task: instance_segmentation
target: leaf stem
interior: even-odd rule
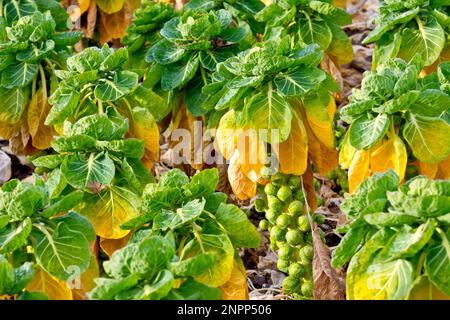
[[[98,100],[98,106],[99,114],[104,114],[103,104],[101,100]]]
[[[202,79],[204,83],[204,85],[207,85],[207,81],[205,71],[203,67],[204,66],[200,66],[200,68]]]

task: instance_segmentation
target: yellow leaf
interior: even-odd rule
[[[448,156],[447,159],[442,161],[438,163],[438,171],[436,177],[438,179],[450,179],[450,156]]]
[[[312,169],[310,164],[308,164],[308,166],[305,172],[302,177],[302,181],[303,189],[305,190],[307,203],[312,210],[314,212],[317,208],[317,199],[314,186],[314,177]]]
[[[169,138],[169,148],[173,150],[173,157],[175,157],[178,162],[174,164],[188,164],[197,170],[201,170],[204,164],[202,143],[203,145],[203,123],[201,119],[193,116],[187,109],[183,103],[178,111],[176,112],[171,124],[172,131]]]
[[[78,279],[73,280],[72,287],[73,287],[72,292],[74,300],[88,300],[88,292],[92,290],[96,285],[94,280],[99,278],[99,267],[97,259],[95,256],[91,255],[91,260],[88,269],[83,272],[78,281]]]
[[[287,174],[302,175],[305,171],[307,166],[308,152],[308,143],[306,130],[302,121],[298,116],[294,116],[292,120],[291,131],[287,140],[276,146],[272,146],[278,157],[281,172]]]
[[[142,160],[147,169],[152,169],[154,163],[159,160],[159,129],[157,124],[150,112],[146,109],[142,108],[135,108],[133,112],[130,131],[132,136],[136,138],[144,141],[145,145],[145,152],[144,156]]]
[[[341,165],[342,169],[348,169],[350,166],[353,160],[355,154],[357,150],[351,144],[349,140],[349,131],[347,131],[344,137],[344,138],[339,155],[339,164]]]
[[[235,111],[232,109],[225,113],[222,117],[219,123],[216,133],[215,140],[215,144],[216,148],[220,151],[224,158],[228,160],[232,157],[237,146],[238,138],[243,129],[239,129],[236,124],[236,120],[237,116]]]
[[[36,149],[43,150],[50,148],[53,139],[56,133],[52,126],[46,126],[44,123],[47,116],[51,108],[50,104],[47,101],[47,92],[41,88],[35,94],[32,98],[28,110],[28,115],[27,119],[28,123],[29,131],[32,138],[32,144]]]
[[[31,139],[25,112],[22,117],[17,123],[12,125],[0,122],[0,137],[9,140],[9,145],[13,154],[18,155],[26,155],[31,154],[36,151],[31,144]]]
[[[369,165],[370,161],[370,151],[358,150],[355,154],[352,163],[349,168],[348,172],[349,188],[350,193],[354,192],[361,182],[370,175]]]
[[[239,158],[239,151],[236,150],[233,156],[231,157],[228,169],[228,178],[234,194],[241,200],[246,200],[251,198],[256,195],[257,183],[251,180],[248,176],[248,168],[245,167],[245,164],[242,164]]]
[[[112,14],[117,12],[121,10],[126,2],[125,0],[96,0],[97,4],[97,5],[100,9],[102,11],[108,14]]]
[[[333,123],[334,115],[336,111],[336,106],[334,98],[330,96],[329,101],[327,106],[324,106],[320,98],[306,99],[304,102],[304,108],[306,112],[307,120],[312,132],[320,143],[326,147],[330,149],[335,149],[335,138],[333,128]]]
[[[109,239],[119,239],[125,237],[131,231],[121,229],[121,225],[127,221],[139,215],[140,200],[138,196],[129,190],[118,186],[115,186],[102,191],[98,194],[94,194],[87,196],[85,200],[77,210],[81,213],[87,216],[93,225],[98,236]]]
[[[408,300],[450,300],[450,296],[443,293],[433,285],[433,283],[429,280],[427,276],[424,275],[417,279],[416,279],[414,283],[410,293],[409,292]]]
[[[67,9],[72,22],[74,22],[78,20],[89,8],[91,1],[89,0],[78,0],[77,3],[76,7],[72,6],[68,7]]]
[[[73,298],[72,292],[69,287],[67,283],[56,278],[50,275],[38,267],[33,278],[26,288],[27,291],[35,291],[43,293],[47,295],[50,300],[72,300]]]
[[[131,236],[130,232],[128,235],[122,238],[118,239],[112,239],[100,238],[100,248],[109,256],[107,257],[111,257],[115,251],[120,249],[126,246]]]
[[[386,172],[390,168],[394,170],[400,178],[400,182],[404,179],[408,158],[406,148],[402,140],[395,134],[394,135],[380,144],[374,147],[371,151],[370,160],[370,164],[371,174],[378,172],[382,173]]]
[[[102,11],[100,11],[100,22],[99,26],[100,40],[100,44],[102,45],[114,39],[120,39],[126,35],[126,30],[132,19],[132,11],[129,5],[127,3],[123,8],[123,9],[117,12],[109,14]]]
[[[333,1],[335,6],[340,8],[345,9],[347,8],[347,0],[335,0]]]
[[[430,179],[435,179],[437,172],[439,168],[438,164],[428,163],[423,162],[419,160],[415,160],[417,161],[415,162],[419,170],[420,175],[424,175],[428,177]]]
[[[234,260],[233,269],[229,281],[220,287],[223,295],[223,300],[249,300],[249,294],[248,290],[247,281],[246,271],[241,259],[238,255]]]

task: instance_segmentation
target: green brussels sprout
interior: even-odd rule
[[[302,283],[301,288],[301,292],[304,296],[308,297],[312,297],[313,296],[314,286],[311,280],[306,280]]]
[[[261,168],[260,173],[260,174],[263,179],[267,179],[267,180],[271,179],[272,175],[275,174],[275,170],[269,167],[265,166]]]
[[[296,190],[294,193],[294,199],[303,202],[301,203],[305,203],[305,200],[304,195],[301,189],[300,190]]]
[[[276,225],[282,229],[287,229],[291,223],[291,219],[289,215],[285,214],[281,214],[277,219],[276,221]]]
[[[278,254],[279,258],[283,260],[290,260],[293,254],[293,250],[294,251],[292,247],[288,245],[283,245],[285,246],[279,247]]]
[[[276,222],[276,220],[280,214],[271,209],[268,209],[266,212],[265,216],[268,221],[273,224],[277,223]]]
[[[288,269],[290,263],[289,260],[278,259],[277,264],[277,268],[281,271],[286,273]]]
[[[286,234],[286,230],[284,230],[280,228],[277,226],[273,226],[270,233],[276,239],[274,240],[280,241],[284,241],[285,239]]]
[[[260,221],[259,224],[259,228],[264,231],[265,230],[267,230],[269,226],[269,224],[268,220],[264,219]]]
[[[270,183],[269,183],[264,187],[264,191],[266,195],[270,195],[275,196],[277,193],[278,189],[274,184]]]
[[[314,214],[313,217],[314,217],[314,221],[319,225],[321,225],[325,222],[326,218],[324,215],[320,214]]]
[[[295,246],[301,244],[303,239],[302,236],[301,232],[297,230],[289,230],[286,234],[285,236],[286,240],[290,245]]]
[[[277,197],[282,201],[285,203],[291,200],[292,196],[292,192],[290,188],[289,187],[284,185],[285,186],[281,186],[277,193]]]
[[[303,257],[308,260],[311,261],[313,259],[314,251],[312,246],[308,244],[301,248],[299,253],[303,260]]]
[[[282,283],[282,287],[286,293],[292,293],[297,292],[302,289],[301,288],[300,282],[298,278],[288,276],[284,278]]]
[[[288,178],[288,185],[292,188],[299,188],[301,185],[301,178],[298,176],[293,175]]]
[[[287,183],[287,176],[285,174],[278,172],[272,176],[272,183],[277,186],[279,186],[283,185]]]
[[[341,181],[340,185],[342,189],[347,190],[348,190],[349,186],[349,184],[348,180],[341,180]]]
[[[297,222],[299,230],[303,232],[306,232],[310,230],[310,226],[307,215],[302,215],[298,218]]]
[[[268,199],[268,205],[269,209],[271,209],[277,212],[280,212],[283,208],[284,205],[282,203],[276,196],[270,196],[269,194]]]
[[[313,183],[314,189],[317,190],[320,188],[320,184],[319,180],[315,179],[314,178]]]
[[[311,244],[313,239],[312,238],[312,233],[310,232],[305,232],[304,235],[304,239],[305,243],[310,244]]]
[[[324,199],[321,197],[317,197],[317,206],[320,207],[324,205]]]
[[[272,240],[270,240],[270,247],[272,251],[276,251],[278,248],[276,244],[276,240],[274,239]]]
[[[288,211],[291,215],[295,216],[303,212],[303,204],[302,202],[298,200],[294,200],[289,204]]]
[[[260,213],[265,211],[266,203],[263,198],[259,198],[254,201],[255,210]]]
[[[305,269],[301,264],[297,262],[292,262],[294,263],[291,263],[288,269],[288,273],[289,275],[294,277],[299,278],[303,277],[305,273]]]

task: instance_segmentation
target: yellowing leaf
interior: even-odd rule
[[[348,172],[349,188],[349,192],[352,193],[366,177],[370,176],[369,161],[370,163],[370,151],[358,150],[355,154],[352,163],[349,168]]]
[[[318,141],[326,147],[330,149],[335,149],[335,138],[333,128],[333,121],[334,115],[336,111],[336,106],[334,98],[330,96],[329,101],[327,106],[323,106],[321,99],[318,98],[306,100],[304,101],[307,120],[312,132],[316,137]]]
[[[248,172],[246,170],[245,164],[242,164],[239,158],[239,151],[236,151],[232,157],[231,157],[228,169],[228,178],[234,194],[241,200],[246,200],[251,198],[256,195],[257,183],[251,180],[248,176]]]
[[[13,125],[0,122],[0,137],[9,140],[9,143],[12,153],[16,155],[24,155],[31,154],[35,149],[31,145],[31,138],[28,127],[28,124],[25,116],[22,117],[19,122]]]
[[[438,169],[438,164],[428,163],[423,162],[419,160],[415,160],[417,161],[415,162],[419,170],[419,173],[426,176],[430,179],[435,179]]]
[[[339,164],[341,165],[342,169],[348,169],[350,166],[353,160],[355,154],[357,150],[351,144],[349,140],[349,131],[347,131],[344,137],[344,138],[339,155]]]
[[[450,155],[446,160],[442,161],[438,164],[438,171],[436,177],[438,179],[450,179]]]
[[[314,182],[314,177],[312,169],[310,164],[308,164],[308,166],[305,172],[302,177],[302,184],[306,194],[307,203],[312,210],[314,212],[317,208],[317,199],[315,191]]]
[[[128,242],[131,236],[130,232],[128,235],[122,238],[118,239],[112,239],[100,238],[100,248],[109,256],[107,257],[111,257],[114,252],[124,247]]]
[[[222,292],[224,300],[249,300],[249,294],[248,290],[247,281],[246,271],[241,259],[238,255],[234,260],[233,269],[229,281],[222,286],[220,288]]]
[[[409,292],[408,300],[450,300],[450,296],[443,293],[433,285],[426,275],[424,275],[417,279],[416,279],[414,283],[410,293]]]
[[[50,275],[41,269],[39,267],[35,272],[35,274],[33,278],[26,288],[27,291],[35,291],[43,293],[47,295],[50,300],[72,300],[73,298],[72,292],[69,287],[67,283],[58,279]]]
[[[127,3],[122,10],[110,14],[104,11],[100,11],[100,22],[99,26],[100,40],[100,44],[104,44],[114,39],[121,39],[126,33],[127,28],[131,21],[132,17],[132,12],[130,7]]]
[[[124,0],[96,0],[97,6],[104,12],[108,14],[112,14],[117,12],[121,10],[123,7],[126,1]]]
[[[188,164],[197,170],[201,170],[204,162],[202,144],[203,123],[200,118],[196,118],[189,112],[184,104],[183,104],[180,109],[176,112],[171,124],[172,130],[169,139],[169,147],[173,152],[173,157],[176,161],[175,165],[184,164]]]
[[[153,164],[159,160],[159,129],[154,118],[148,110],[143,108],[135,108],[133,111],[133,118],[131,122],[131,126],[130,130],[132,136],[136,138],[144,141],[145,145],[145,151],[144,156],[142,160],[144,165],[150,170],[153,166]]]
[[[75,8],[74,6],[68,7],[68,12],[72,22],[74,22],[78,20],[89,8],[91,1],[89,0],[79,0],[77,1],[77,5]]]
[[[119,239],[124,237],[131,231],[121,229],[121,225],[127,221],[139,215],[140,200],[138,196],[129,190],[121,187],[115,186],[96,194],[89,195],[77,210],[88,217],[95,229],[98,236],[110,239]]]
[[[394,134],[394,136],[384,141],[378,146],[374,147],[371,151],[370,160],[370,168],[372,174],[376,172],[384,173],[390,168],[394,170],[399,176],[401,182],[404,178],[408,159],[406,148],[402,140],[398,136]]]
[[[232,109],[226,113],[222,117],[220,121],[216,132],[215,141],[215,145],[217,149],[221,152],[225,159],[229,160],[232,156],[237,146],[237,141],[239,134],[242,130],[238,129],[235,122],[236,120],[236,112]]]
[[[99,278],[99,267],[97,259],[95,256],[91,255],[91,259],[90,264],[87,270],[86,270],[80,275],[79,279],[72,280],[72,292],[74,300],[87,300],[88,298],[87,294],[96,286],[94,279]]]
[[[294,116],[292,120],[291,131],[287,140],[276,146],[272,146],[273,150],[278,156],[281,172],[287,174],[301,175],[306,171],[308,156],[308,143],[306,131],[302,121],[298,117]]]
[[[44,150],[50,148],[52,140],[56,133],[54,129],[50,126],[46,126],[44,123],[47,116],[51,108],[50,104],[47,101],[47,91],[42,89],[38,90],[32,98],[28,110],[28,115],[27,119],[28,123],[29,131],[32,138],[32,145],[36,148],[40,150]]]

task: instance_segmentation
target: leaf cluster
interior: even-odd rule
[[[383,174],[377,174],[365,180],[353,194],[346,197],[341,208],[351,220],[349,224],[340,229],[346,233],[333,255],[332,266],[340,267],[350,260],[347,275],[347,294],[349,299],[404,299],[411,295],[426,277],[437,290],[450,296],[450,288],[448,278],[450,253],[448,228],[450,207],[450,183],[445,180],[430,180],[423,176],[419,176],[400,186],[398,176],[390,170]]]
[[[349,104],[340,111],[342,117],[346,122],[351,123],[348,133],[349,142],[354,148],[367,150],[373,147],[384,138],[390,127],[398,128],[417,159],[426,162],[436,163],[447,158],[450,151],[450,125],[448,121],[450,102],[448,84],[450,80],[450,63],[443,63],[438,67],[438,71],[421,79],[417,78],[421,67],[413,62],[409,63],[397,58],[389,60],[372,71],[366,72],[363,79],[361,89],[354,89]]]

